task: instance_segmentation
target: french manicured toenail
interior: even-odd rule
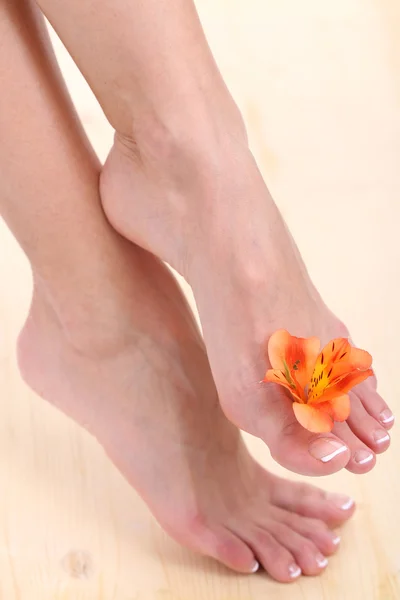
[[[309,447],[309,451],[312,456],[317,459],[325,463],[330,461],[339,455],[347,451],[347,446],[337,440],[328,438],[319,438],[311,443]]]
[[[254,562],[250,570],[251,573],[254,573],[258,571],[260,567],[260,565],[258,561],[254,561]]]
[[[394,416],[390,409],[385,409],[385,410],[381,412],[379,417],[380,421],[384,424],[388,424],[394,421]]]
[[[377,430],[373,432],[373,437],[374,441],[378,444],[382,444],[389,441],[390,437],[388,433],[384,430]]]
[[[340,544],[341,538],[339,535],[333,534],[332,543],[336,546]],[[353,500],[352,503],[353,505]]]
[[[324,556],[322,554],[318,554],[316,557],[316,560],[318,567],[323,568],[325,568],[328,564],[328,559]]]
[[[374,455],[371,451],[363,449],[359,450],[357,450],[354,455],[354,461],[360,465],[363,465],[368,463],[372,461],[374,457]]]
[[[348,496],[340,494],[333,493],[329,493],[328,495],[327,493],[327,499],[340,509],[346,511],[350,509],[354,504],[354,500]],[[340,538],[339,536],[339,540],[340,542]]]
[[[294,563],[290,565],[288,569],[289,570],[289,574],[292,579],[298,578],[301,574],[302,572],[300,567],[295,563]]]

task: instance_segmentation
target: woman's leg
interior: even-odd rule
[[[324,343],[337,336],[348,336],[348,330],[326,307],[312,283],[297,249],[262,179],[248,148],[241,118],[213,60],[200,25],[192,0],[148,1],[134,0],[37,0],[58,32],[95,92],[117,134],[115,145],[102,176],[101,191],[103,204],[110,221],[123,235],[164,259],[186,276],[195,293],[212,370],[224,411],[235,424],[265,440],[276,460],[292,470],[315,475],[332,473],[345,466],[355,473],[364,473],[375,465],[375,452],[385,451],[391,442],[387,431],[393,423],[393,416],[371,381],[364,382],[351,393],[352,412],[347,424],[338,424],[331,435],[309,434],[295,422],[290,401],[278,390],[266,389],[258,384],[266,368],[261,348],[269,334],[282,327],[299,336],[317,335]]]
[[[19,362],[26,381],[39,393],[92,432],[121,471],[142,496],[165,529],[181,543],[216,558],[237,571],[250,572],[256,568],[255,556],[279,581],[291,581],[302,572],[316,575],[326,567],[325,555],[335,552],[339,538],[326,526],[341,523],[353,513],[355,503],[342,496],[328,497],[318,489],[281,480],[264,471],[249,455],[237,431],[222,415],[199,331],[173,278],[158,260],[119,237],[103,216],[98,194],[99,167],[70,104],[51,55],[44,26],[30,4],[16,0],[0,3],[0,75],[3,89],[0,98],[0,209],[31,262],[35,284],[31,309],[19,342]]]

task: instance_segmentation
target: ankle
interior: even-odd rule
[[[28,318],[23,332],[30,338],[35,337],[40,342],[42,337],[47,335],[57,339],[61,342],[63,347],[78,355],[94,359],[109,358],[121,353],[127,346],[133,344],[132,333],[132,312],[118,302],[118,298],[111,297],[108,290],[106,300],[102,295],[94,302],[88,295],[86,302],[82,302],[81,295],[77,293],[75,297],[70,297],[67,303],[59,303],[59,296],[34,274],[34,290]]]
[[[203,101],[193,101],[189,107],[183,107],[180,112],[176,111],[171,115],[155,115],[139,120],[135,118],[131,127],[116,133],[116,146],[136,161],[139,166],[173,184],[181,183],[187,180],[193,182],[193,174],[206,169],[219,168],[235,147],[247,147],[247,133],[241,113],[229,94],[223,101],[224,106],[219,109],[214,106],[210,107]]]

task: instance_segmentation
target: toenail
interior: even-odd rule
[[[338,441],[339,440],[324,438],[319,438],[310,444],[309,449],[310,454],[315,458],[325,463],[330,461],[337,456],[348,450],[347,446]]]
[[[374,457],[374,454],[367,450],[363,449],[361,450],[357,450],[354,455],[354,459],[359,465],[363,465],[368,463],[372,461]]]
[[[332,493],[328,493],[327,495],[327,499],[332,502],[336,506],[342,510],[349,510],[354,504],[354,500],[348,496],[347,496],[340,494]],[[340,542],[340,537],[338,536],[337,536],[339,540]],[[334,543],[336,543],[335,540]]]
[[[251,573],[254,573],[258,571],[260,567],[260,565],[258,561],[254,561],[254,562],[250,570]]]
[[[336,546],[340,544],[341,538],[339,535],[333,534],[332,543]],[[352,503],[353,505],[353,501],[350,499]]]
[[[325,568],[328,564],[328,559],[324,556],[322,554],[318,554],[316,557],[316,560],[318,567],[323,568]]]
[[[288,569],[289,570],[289,574],[292,579],[298,578],[301,574],[302,572],[300,567],[295,563],[294,563],[290,565]]]
[[[388,433],[384,430],[377,430],[373,432],[373,437],[374,441],[378,444],[382,444],[390,440],[390,437]]]
[[[394,416],[390,409],[385,409],[385,410],[381,412],[379,417],[380,421],[384,424],[388,424],[394,421]]]

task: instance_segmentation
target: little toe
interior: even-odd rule
[[[301,482],[293,482],[278,478],[275,485],[273,485],[271,493],[271,501],[274,505],[295,513],[308,517],[321,520],[331,526],[337,526],[348,520],[353,514],[355,510],[355,503],[352,498],[343,494],[329,493],[315,486]]]
[[[387,450],[390,444],[390,438],[389,434],[382,424],[379,422],[365,409],[364,405],[359,396],[354,393],[350,392],[349,395],[351,399],[351,412],[347,422],[348,426],[357,437],[376,453],[381,453]]]
[[[346,469],[355,474],[363,474],[369,472],[376,465],[376,458],[375,453],[352,432],[347,423],[335,423],[333,431],[337,436],[345,442],[350,449],[351,454],[350,459],[346,467]]]
[[[372,383],[367,380],[354,388],[353,392],[361,401],[366,411],[382,425],[385,429],[389,429],[393,426],[395,418],[391,410],[383,399],[378,393]]]

